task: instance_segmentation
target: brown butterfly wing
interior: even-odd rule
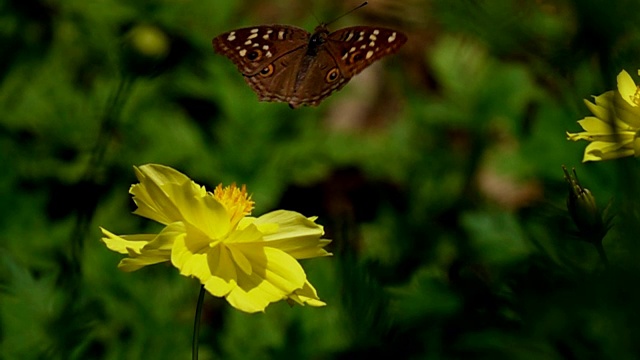
[[[341,71],[346,77],[350,78],[363,70],[374,62],[385,56],[396,52],[406,43],[407,39],[406,35],[396,30],[386,28],[371,26],[358,26],[345,28],[329,34],[327,41],[327,48],[336,59]]]
[[[219,35],[212,40],[213,46],[216,52],[228,57],[238,68],[241,73],[246,76],[254,76],[279,58],[304,47],[308,44],[310,34],[305,30],[297,27],[285,25],[263,25],[252,27],[242,28]]]

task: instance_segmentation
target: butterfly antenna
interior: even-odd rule
[[[361,8],[367,5],[369,3],[366,1],[349,11],[335,19],[325,24],[325,25],[329,25],[344,17]]]

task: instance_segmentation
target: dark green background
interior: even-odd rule
[[[211,39],[222,32],[257,24],[286,23],[312,30],[320,20],[330,20],[356,6],[358,1],[160,1],[0,0],[0,359],[189,359],[193,316],[199,286],[196,280],[181,277],[171,265],[152,266],[127,274],[115,267],[122,256],[109,251],[100,241],[99,225],[119,234],[154,232],[161,226],[131,214],[134,207],[126,190],[135,180],[132,166],[153,162],[172,166],[211,189],[220,182],[246,184],[256,203],[255,215],[281,208],[318,216],[325,228],[335,257],[301,261],[327,307],[317,308],[272,304],[264,314],[240,314],[221,299],[205,297],[200,359],[343,359],[383,357],[426,359],[480,358],[499,359],[631,359],[639,357],[639,247],[638,160],[631,158],[599,163],[580,163],[586,142],[568,142],[564,131],[579,132],[576,121],[589,114],[582,100],[615,88],[615,76],[625,68],[636,80],[640,56],[640,12],[636,1],[520,1],[378,0],[333,24],[332,29],[361,24],[388,26],[405,32],[410,39],[401,51],[366,70],[316,108],[290,109],[285,104],[260,103],[229,60],[212,52]],[[581,241],[565,209],[568,190],[560,167],[564,164],[577,169],[582,184],[591,190],[602,209],[608,205],[612,227],[602,243],[611,263],[605,267],[592,245]],[[143,52],[138,42],[149,31],[159,33],[167,48],[152,56]]]

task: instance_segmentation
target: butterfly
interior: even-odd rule
[[[331,33],[325,24],[321,24],[311,33],[301,28],[287,25],[263,25],[238,29],[221,34],[212,40],[214,50],[230,59],[243,75],[245,80],[258,96],[260,101],[287,102],[292,109],[304,105],[316,106],[333,92],[342,88],[354,76],[376,61],[387,55],[394,53],[407,41],[407,36],[401,32],[391,29],[373,26],[360,26],[344,28]]]

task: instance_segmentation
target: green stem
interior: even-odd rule
[[[84,242],[90,231],[91,222],[99,200],[98,179],[101,173],[100,168],[105,168],[105,155],[109,144],[113,139],[116,130],[121,118],[121,112],[130,94],[133,82],[132,78],[124,76],[120,80],[117,89],[111,95],[100,123],[100,129],[94,147],[91,152],[88,164],[77,186],[80,199],[84,199],[78,205],[78,212],[71,238],[71,266],[73,270],[73,275],[79,276],[81,269],[80,265]]]
[[[195,315],[194,324],[192,344],[192,360],[198,360],[199,335],[200,327],[200,322],[202,310],[205,291],[204,285],[202,285],[200,289]]]

